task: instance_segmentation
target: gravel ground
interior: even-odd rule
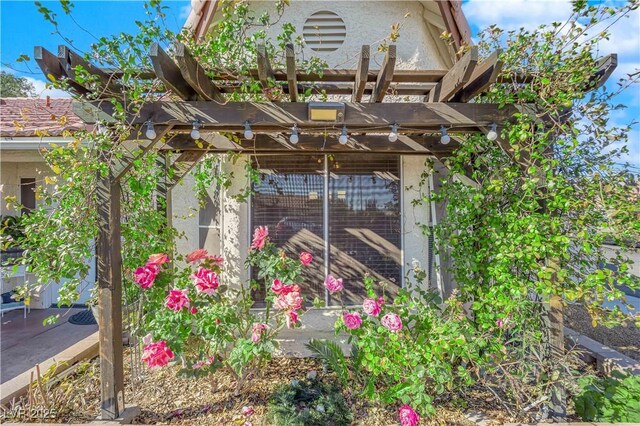
[[[640,361],[640,328],[636,327],[633,321],[629,321],[626,325],[609,328],[599,325],[593,328],[591,318],[586,309],[579,305],[568,305],[565,311],[565,325],[570,328],[578,332],[618,351],[636,360]]]

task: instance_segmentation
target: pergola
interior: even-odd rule
[[[163,85],[163,100],[146,103],[138,112],[127,115],[127,121],[134,130],[129,139],[141,149],[120,159],[104,157],[109,164],[110,175],[98,178],[99,234],[97,248],[98,268],[102,418],[118,418],[124,407],[123,347],[122,342],[122,291],[120,209],[120,181],[132,167],[133,161],[156,148],[167,154],[160,156],[164,169],[172,171],[158,189],[158,196],[165,200],[167,223],[171,222],[171,190],[206,153],[287,154],[317,154],[355,152],[364,154],[391,153],[406,155],[431,155],[441,159],[451,154],[462,142],[455,135],[484,132],[492,125],[508,122],[516,112],[526,112],[528,107],[470,102],[498,81],[502,67],[498,51],[480,61],[477,47],[472,47],[448,70],[396,70],[396,46],[390,45],[379,70],[369,70],[370,46],[362,46],[357,69],[327,69],[315,75],[297,70],[293,45],[286,46],[286,69],[273,69],[265,46],[258,46],[256,64],[245,77],[258,80],[264,89],[279,87],[289,102],[227,102],[227,94],[240,90],[239,78],[223,71],[208,69],[193,56],[185,45],[177,44],[173,58],[155,43],[148,52],[154,69],[139,72],[140,79],[158,79]],[[114,105],[106,99],[122,94],[121,71],[98,68],[66,46],[59,46],[58,53],[54,54],[42,47],[35,47],[35,60],[50,80],[65,81],[70,89],[78,95],[92,95],[95,100],[78,102],[74,111],[88,124],[113,122]],[[616,54],[597,61],[593,87],[602,84],[617,66]],[[333,103],[299,102],[300,94],[308,90],[314,93],[350,97],[350,101]],[[93,93],[90,87],[75,77],[78,66],[100,79],[104,95]],[[328,106],[338,111],[332,121],[313,120],[309,111]],[[443,126],[452,133],[452,142],[445,145],[440,142],[440,131]],[[145,139],[145,124],[154,123],[156,136],[153,140]],[[300,133],[299,142],[293,145],[287,136],[294,125]],[[201,141],[196,142],[190,135],[194,122],[200,125]],[[399,102],[397,96],[419,96],[422,102]],[[248,124],[256,136],[249,140],[243,139],[242,134]],[[344,127],[349,131],[347,144],[342,144],[337,141]],[[392,126],[397,127],[398,139],[392,143],[387,135]],[[508,82],[526,84],[530,76],[518,76]],[[499,137],[495,141],[509,153],[510,144]],[[230,138],[220,136],[221,132],[237,136]]]

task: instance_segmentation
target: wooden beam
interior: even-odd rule
[[[368,75],[370,59],[370,45],[362,45],[361,51],[357,71],[356,69],[355,81],[353,87],[352,98],[351,102],[360,102],[364,93],[366,85],[368,79]]]
[[[179,68],[176,64],[162,48],[158,43],[152,43],[150,47],[149,56],[151,60],[156,77],[163,82],[166,89],[171,91],[176,96],[183,100],[197,100],[198,96],[196,92],[184,78]]]
[[[37,45],[34,49],[34,59],[48,80],[52,82],[67,82],[70,88],[78,94],[86,94],[90,92],[85,88],[69,78],[57,56],[53,54],[43,47]]]
[[[199,150],[197,151],[185,151],[175,160],[171,166],[171,172],[169,176],[168,187],[169,192],[186,176],[207,152],[204,150]]]
[[[120,202],[121,192],[119,183],[115,179],[111,171],[105,176],[98,172],[96,193],[98,213],[98,235],[96,247],[99,318],[98,317],[99,330],[101,404],[102,420],[117,419],[125,406],[124,395],[123,349],[122,340],[122,271],[120,217]],[[109,154],[104,153],[105,160]]]
[[[112,166],[115,181],[121,180],[133,166],[134,161],[143,157],[171,130],[172,126],[170,125],[156,125],[155,128],[156,134],[156,138],[140,148],[138,152],[133,152],[126,150],[121,157],[114,157]],[[144,126],[139,126],[137,130],[138,135],[130,136],[129,140],[144,139],[147,137],[143,137]]]
[[[461,90],[471,77],[478,61],[478,48],[474,46],[454,65],[430,93],[429,98],[429,102],[447,102],[460,90]]]
[[[618,58],[616,53],[605,56],[599,59],[596,63],[597,70],[594,76],[592,85],[591,90],[595,90],[605,84],[608,79],[617,67],[618,63]]]
[[[295,53],[293,44],[289,43],[286,46],[286,52],[285,50],[286,58],[287,75],[289,94],[291,102],[298,102],[298,91],[296,75],[296,64]]]
[[[380,102],[382,101],[391,82],[393,77],[396,59],[396,45],[389,45],[377,77],[375,85],[370,99],[370,103]]]
[[[189,84],[202,100],[212,100],[221,103],[227,102],[217,87],[211,80],[203,68],[192,55],[187,46],[179,42],[176,46],[176,61],[178,66],[185,81]]]
[[[455,102],[467,102],[477,96],[487,91],[492,84],[496,82],[502,70],[503,62],[499,59],[501,51],[497,50],[475,67],[471,76],[466,84],[464,84],[463,88],[454,95],[451,100]]]
[[[256,54],[258,74],[258,78],[260,82],[264,92],[268,99],[274,100],[273,96],[269,94],[269,90],[271,89],[271,85],[270,81],[275,81],[274,74],[271,64],[269,59],[268,52],[264,44],[258,44],[256,47]],[[287,80],[289,77],[287,74]]]
[[[371,104],[345,103],[345,113],[343,122],[336,123],[311,122],[308,117],[309,104],[300,102],[265,103],[245,102],[232,102],[221,104],[206,101],[180,102],[157,101],[145,103],[140,110],[130,114],[127,119],[131,125],[142,125],[150,117],[156,125],[174,125],[176,130],[190,131],[192,122],[199,119],[207,131],[243,131],[245,122],[249,121],[254,132],[279,132],[296,124],[302,131],[311,130],[332,129],[337,132],[341,129],[343,124],[352,129],[379,131],[381,127],[390,125],[396,122],[402,127],[412,129],[411,133],[437,132],[442,125],[452,128],[452,133],[476,133],[479,126],[487,126],[493,122],[500,123],[510,121],[514,113],[527,109],[526,105],[519,106],[476,103],[375,103]],[[88,102],[89,107],[74,108],[86,123],[95,123],[95,115],[90,107],[100,108],[106,115],[113,115],[114,107],[109,102]],[[89,114],[83,114],[84,110],[90,110]]]
[[[116,78],[85,60],[82,56],[76,53],[65,45],[58,45],[58,59],[62,66],[68,78],[72,80],[79,85],[85,87],[89,91],[95,91],[87,87],[87,83],[82,84],[77,81],[76,74],[76,67],[82,67],[88,73],[98,78],[103,87],[103,91],[108,90],[107,95],[122,97],[122,86],[117,82]]]
[[[257,134],[252,141],[243,141],[240,145],[230,141],[224,143],[218,140],[213,141],[214,137],[205,146],[199,146],[186,134],[178,134],[168,141],[166,149],[177,151],[197,151],[218,153],[237,152],[235,153],[280,154],[284,153],[305,154],[360,152],[369,154],[382,153],[394,153],[406,155],[412,154],[449,156],[459,145],[453,141],[447,145],[441,145],[439,136],[401,135],[397,141],[393,143],[389,142],[387,135],[351,135],[347,144],[343,145],[338,142],[338,135],[301,134],[297,145],[290,144],[285,134]],[[207,139],[206,134],[202,134],[203,140]],[[227,139],[219,136],[215,139]]]

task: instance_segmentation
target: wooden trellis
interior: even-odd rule
[[[98,179],[97,196],[100,220],[97,249],[98,267],[101,379],[103,418],[117,418],[124,408],[124,394],[121,302],[122,298],[120,210],[120,181],[131,168],[134,160],[154,149],[166,151],[160,158],[162,167],[173,170],[157,189],[169,224],[171,219],[171,189],[208,152],[235,152],[253,154],[285,154],[351,152],[432,155],[440,159],[451,154],[461,143],[454,138],[448,146],[441,144],[438,132],[443,125],[455,134],[484,132],[489,125],[507,122],[521,107],[468,102],[483,93],[498,80],[502,67],[498,51],[481,61],[476,47],[472,47],[448,70],[396,70],[396,46],[390,45],[379,70],[370,70],[370,46],[362,46],[357,69],[328,69],[315,75],[297,70],[294,46],[288,45],[285,52],[285,69],[274,69],[264,46],[257,46],[256,66],[243,76],[232,75],[222,70],[211,70],[199,62],[184,44],[176,44],[173,57],[155,43],[148,52],[153,69],[139,71],[139,79],[158,79],[162,84],[163,100],[149,103],[126,119],[134,130],[129,139],[140,146],[139,152],[119,159],[103,157],[110,163],[110,175]],[[113,106],[108,99],[125,97],[120,71],[99,68],[65,46],[60,46],[56,55],[42,47],[35,47],[35,59],[45,75],[52,80],[65,81],[72,92],[81,95],[91,95],[92,102],[78,102],[74,110],[86,123],[113,123]],[[350,98],[343,105],[343,115],[333,123],[309,120],[310,103],[300,102],[300,94],[309,91],[314,94],[342,95]],[[276,102],[227,102],[227,95],[241,90],[240,79],[249,78],[259,81],[269,99]],[[603,83],[617,65],[617,56],[611,55],[598,62],[593,87]],[[99,92],[76,78],[77,66],[96,76],[100,83]],[[195,121],[201,124],[202,141],[197,143],[188,135]],[[154,122],[157,137],[150,141],[144,138],[144,124]],[[296,145],[289,142],[288,131],[294,125],[301,131],[300,140]],[[351,132],[347,144],[338,144],[337,137],[344,125]],[[243,139],[241,134],[246,122],[258,136],[249,141]],[[393,124],[398,126],[398,141],[391,143],[386,135]],[[397,96],[419,96],[422,102],[399,102]],[[519,76],[508,82],[527,83],[529,76]],[[496,142],[509,152],[509,143],[498,138]],[[273,90],[274,86],[284,95],[279,99]],[[230,138],[220,136],[220,132],[235,136]],[[171,162],[171,153],[180,154]]]

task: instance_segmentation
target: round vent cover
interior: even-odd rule
[[[329,52],[337,50],[344,42],[346,34],[346,27],[344,22],[336,13],[329,11],[319,11],[310,16],[306,21],[303,28],[303,36],[306,43],[312,50],[320,52]]]

